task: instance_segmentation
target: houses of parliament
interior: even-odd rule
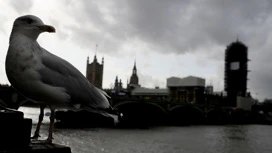
[[[102,58],[102,60],[101,65],[98,61],[96,55],[94,55],[93,61],[94,62],[90,63],[89,56],[87,58],[86,78],[88,79],[90,83],[99,88],[102,89],[103,79],[104,60],[104,58]],[[137,73],[136,63],[135,61],[134,66],[132,72],[132,77],[131,75],[129,83],[127,83],[127,89],[133,89],[137,87],[140,87],[139,83],[139,79]],[[116,77],[114,87],[115,90],[119,90],[123,89],[123,84],[121,80],[121,78],[119,82],[117,75]]]
[[[137,74],[136,61],[135,62],[132,70],[132,74],[129,81],[127,81],[127,87],[123,89],[123,84],[121,80],[119,80],[117,75],[113,87],[112,88],[117,94],[124,89],[134,95],[160,95],[169,96],[171,100],[176,101],[190,102],[203,101],[204,97],[204,93],[207,94],[213,94],[213,87],[209,86],[205,87],[205,80],[206,79],[194,76],[183,77],[185,78],[173,77],[167,78],[166,83],[166,89],[157,89],[141,87],[139,84],[139,79]],[[226,47],[225,54],[225,71],[224,82],[225,92],[227,96],[228,106],[236,106],[237,102],[237,97],[248,97],[249,93],[247,92],[248,68],[248,61],[250,61],[248,58],[248,50],[247,46],[240,42],[237,37],[237,40]],[[104,57],[102,60],[101,65],[97,60],[96,54],[92,63],[89,63],[89,57],[87,57],[87,69],[86,76],[89,81],[98,88],[102,89],[103,74],[104,62]]]

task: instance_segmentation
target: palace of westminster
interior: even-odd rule
[[[123,95],[128,94],[135,96],[143,97],[146,99],[158,98],[159,97],[162,99],[167,99],[171,101],[176,101],[190,103],[198,103],[204,99],[206,95],[215,95],[215,94],[223,96],[226,93],[228,101],[230,106],[235,106],[237,102],[237,96],[244,97],[248,97],[247,86],[247,79],[248,69],[247,62],[249,61],[248,56],[248,52],[247,47],[241,42],[237,38],[237,40],[226,47],[225,54],[225,75],[224,79],[225,87],[225,92],[213,92],[213,85],[205,86],[205,79],[200,77],[188,76],[183,78],[175,77],[170,77],[166,79],[166,89],[160,89],[159,87],[151,88],[140,87],[139,80],[137,73],[136,60],[132,69],[132,74],[127,84],[126,88],[123,88],[123,84],[121,80],[116,76],[113,89],[109,92],[119,95]],[[97,61],[97,57],[95,55],[91,64],[88,56],[87,59],[87,65],[86,76],[88,80],[98,88],[102,89],[103,77],[104,61],[103,57],[101,64]]]
[[[97,60],[97,58],[95,54],[92,64],[91,62],[90,64],[89,57],[87,57],[87,64],[86,77],[92,84],[101,89],[102,89],[103,77],[104,62],[104,58],[102,58],[102,60],[101,65]],[[139,79],[137,74],[136,61],[134,64],[132,75],[128,84],[127,85],[127,89],[133,89],[141,86],[139,84]],[[117,75],[116,78],[114,85],[114,90],[119,91],[123,90],[123,84],[120,78],[120,80],[119,81]]]
[[[238,40],[226,46],[225,53],[225,60],[224,79],[224,91],[214,93],[212,85],[205,85],[205,79],[200,77],[193,76],[189,76],[182,78],[173,76],[166,79],[166,84],[165,88],[161,88],[157,87],[151,88],[142,87],[139,83],[139,78],[137,74],[136,60],[132,69],[132,74],[125,87],[120,79],[116,76],[115,82],[113,84],[114,86],[110,89],[104,89],[111,97],[126,98],[138,98],[146,100],[156,101],[160,100],[169,102],[173,102],[193,104],[217,105],[243,108],[246,105],[249,109],[253,104],[252,99],[249,92],[247,90],[248,63],[248,49],[248,47]],[[99,63],[95,54],[92,62],[87,56],[86,78],[95,86],[102,89],[104,65],[104,59],[103,57],[101,63]],[[7,85],[0,85],[0,105],[1,103],[1,98],[3,101],[13,99],[21,99],[19,98],[14,98],[14,92],[11,86]]]

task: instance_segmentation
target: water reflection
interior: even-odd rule
[[[100,128],[74,129],[55,129],[54,132],[55,137],[54,142],[70,146],[73,153],[93,153],[91,152],[100,153],[104,152],[113,153],[127,152],[142,153],[169,153],[167,152],[176,153],[209,153],[213,152],[220,153],[268,153],[272,152],[272,146],[270,143],[272,136],[272,130],[271,126],[257,125],[229,125],[227,126],[198,126],[164,127],[158,127],[147,129],[122,129]],[[20,108],[20,110],[24,112],[26,117],[31,117],[36,124],[38,120],[39,108]],[[49,121],[48,117],[45,117],[45,123],[42,125],[41,134],[43,140],[47,137],[47,133]]]
[[[221,149],[225,151],[223,152],[241,152],[241,149],[239,148],[243,148],[243,151],[248,153],[253,152],[254,152],[254,147],[253,149],[248,134],[248,126],[240,125],[233,125],[229,126],[225,126],[222,130],[221,137],[222,135],[222,143],[217,145],[221,146],[217,148],[223,148]]]

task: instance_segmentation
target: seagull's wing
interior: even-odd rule
[[[43,67],[38,71],[41,77],[41,81],[45,84],[56,87],[64,88],[64,92],[70,96],[69,102],[71,105],[78,104],[84,105],[84,107],[102,108],[103,109],[109,108],[110,106],[108,101],[104,94],[94,86],[83,76],[81,72],[68,62],[56,56],[45,50],[44,50],[42,55],[41,57],[41,61],[43,65]]]

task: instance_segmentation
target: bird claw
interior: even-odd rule
[[[47,138],[46,140],[40,140],[41,143],[46,144],[52,144],[52,139]]]
[[[41,136],[39,134],[35,133],[34,136],[31,137],[31,139],[35,140],[39,140],[37,139]]]
[[[53,144],[52,143],[53,138],[49,139],[48,137],[45,141],[45,143],[49,144]]]
[[[49,137],[45,140],[38,140],[38,137],[40,137],[40,135],[36,133],[35,133],[33,137],[31,137],[32,141],[31,140],[32,143],[47,144],[52,144],[52,140],[55,139],[53,137]]]

